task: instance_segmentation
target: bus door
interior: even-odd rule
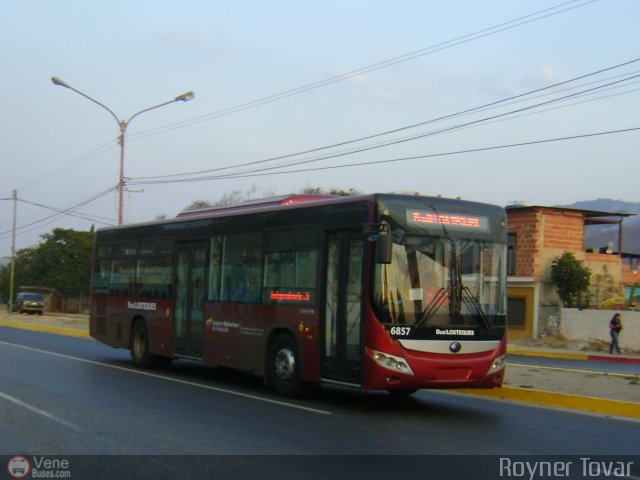
[[[329,233],[327,245],[325,294],[323,340],[323,365],[322,378],[349,383],[361,384],[361,351],[362,285],[363,239],[361,230]]]
[[[205,289],[207,250],[207,241],[202,241],[178,242],[177,249],[176,280],[176,293],[174,313],[174,345],[176,354],[201,358],[203,349],[203,313]]]

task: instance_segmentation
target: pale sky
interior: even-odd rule
[[[16,249],[37,245],[42,235],[58,227],[82,230],[117,223],[117,186],[119,170],[118,123],[106,110],[71,90],[52,84],[53,75],[112,109],[119,119],[127,120],[136,113],[193,89],[193,101],[173,103],[137,116],[127,128],[125,174],[130,192],[125,195],[124,218],[127,223],[151,220],[162,214],[172,217],[195,200],[214,201],[235,189],[288,194],[308,186],[352,188],[368,193],[402,191],[461,198],[504,206],[513,201],[547,206],[603,197],[638,202],[640,130],[561,141],[467,153],[456,152],[638,128],[640,120],[640,64],[640,0],[496,0],[408,1],[348,0],[298,1],[144,0],[82,1],[6,0],[0,20],[1,77],[0,257],[10,256],[14,188],[18,193]],[[559,83],[569,83],[461,116],[449,116]],[[390,132],[395,132],[336,147],[239,168],[235,167]],[[278,165],[287,170],[307,170],[288,174],[264,169]],[[189,181],[152,184],[147,177]],[[380,147],[327,159],[329,154]],[[382,162],[336,169],[328,166]],[[238,172],[262,175],[228,178]],[[75,216],[54,214],[68,209]],[[610,69],[575,81],[571,79]]]

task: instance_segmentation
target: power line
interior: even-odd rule
[[[463,44],[491,35],[588,5],[600,0],[572,0],[541,10],[483,29],[401,55],[359,68],[342,74],[330,77],[298,87],[220,110],[208,114],[154,129],[143,131],[137,134],[130,134],[129,139],[134,140],[184,127],[272,102],[322,87],[360,75],[385,68],[446,49]],[[55,170],[38,178],[32,180],[19,188],[23,189],[29,189],[61,174],[97,156],[112,147],[114,143],[110,142]],[[291,155],[299,155],[308,151]],[[321,148],[333,148],[330,146]]]
[[[31,180],[19,187],[19,191],[27,191],[34,187],[54,178],[96,157],[112,148],[116,145],[116,141],[111,141],[83,155],[53,170]]]
[[[523,142],[501,145],[460,150],[454,151],[397,158],[338,165],[326,166],[292,170],[288,170],[273,172],[251,172],[232,176],[204,177],[190,180],[197,181],[222,180],[232,178],[246,178],[278,175],[282,174],[299,173],[356,167],[421,159],[425,159],[482,152],[503,149],[527,146],[595,137],[601,136],[640,131],[640,127],[633,127],[631,128],[584,134]]]
[[[28,204],[52,211],[59,214],[63,214],[90,221],[95,221],[96,223],[100,223],[104,225],[114,225],[113,219],[106,218],[101,216],[84,214],[79,212],[73,212],[74,208],[72,210],[66,209],[62,209],[55,207],[49,206],[34,202],[32,202],[22,199],[17,199],[22,203]]]
[[[117,187],[111,187],[86,199],[70,207],[63,209],[45,206],[43,205],[21,199],[17,199],[18,201],[54,211],[54,214],[20,226],[16,227],[15,231],[21,235],[37,230],[43,226],[42,224],[47,225],[61,215],[78,216],[74,212],[78,209],[101,198],[115,190]],[[87,218],[80,216],[83,219],[107,225],[111,225],[114,223],[106,223],[98,219],[105,217],[99,217]],[[4,238],[13,233],[13,230],[0,233],[0,238]]]
[[[309,159],[292,162],[288,164],[265,167],[254,171],[262,171],[316,162],[399,144],[430,136],[476,125],[540,107],[592,92],[640,77],[640,73],[628,77],[557,98],[509,111],[460,124],[399,139],[394,139],[380,143]],[[195,175],[260,164],[303,154],[327,149],[332,147],[321,147],[317,149],[308,150],[304,152],[251,162],[231,167],[226,167],[183,174],[147,177],[132,178],[129,183],[138,185],[158,183],[176,183],[192,181],[197,181],[199,177],[183,178],[176,178],[191,175]],[[423,125],[451,118],[487,107],[481,106],[410,126],[392,130],[379,134],[363,137],[364,140],[403,130],[419,125]],[[250,172],[246,171],[219,175],[220,178],[230,178]],[[358,139],[333,145],[338,146],[361,141]],[[499,102],[495,102],[487,105],[492,105],[526,95],[522,94]],[[211,179],[216,178],[215,176],[208,176],[203,178]],[[528,93],[534,93],[542,90],[539,89]]]
[[[553,16],[594,3],[600,0],[572,0],[535,12],[443,42],[363,67],[288,90],[222,109],[211,113],[130,135],[130,139],[139,139],[185,127],[259,106],[313,90],[358,76],[431,54],[485,37]],[[572,4],[583,2],[577,5]]]

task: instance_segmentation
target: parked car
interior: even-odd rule
[[[44,298],[39,293],[21,292],[16,295],[13,307],[13,312],[24,313],[35,313],[42,315],[44,311]]]

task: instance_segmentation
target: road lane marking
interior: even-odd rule
[[[68,427],[77,431],[81,431],[81,428],[76,425],[69,422],[51,413],[33,406],[17,398],[2,392],[0,392],[0,398],[4,399],[15,404],[32,412],[45,417]]]
[[[259,401],[272,404],[325,415],[331,415],[333,412],[293,404],[282,401],[270,399],[223,388],[211,386],[199,383],[160,375],[145,371],[119,366],[59,353],[40,349],[32,347],[0,341],[0,344],[48,355],[113,369],[135,374],[200,388]]]

